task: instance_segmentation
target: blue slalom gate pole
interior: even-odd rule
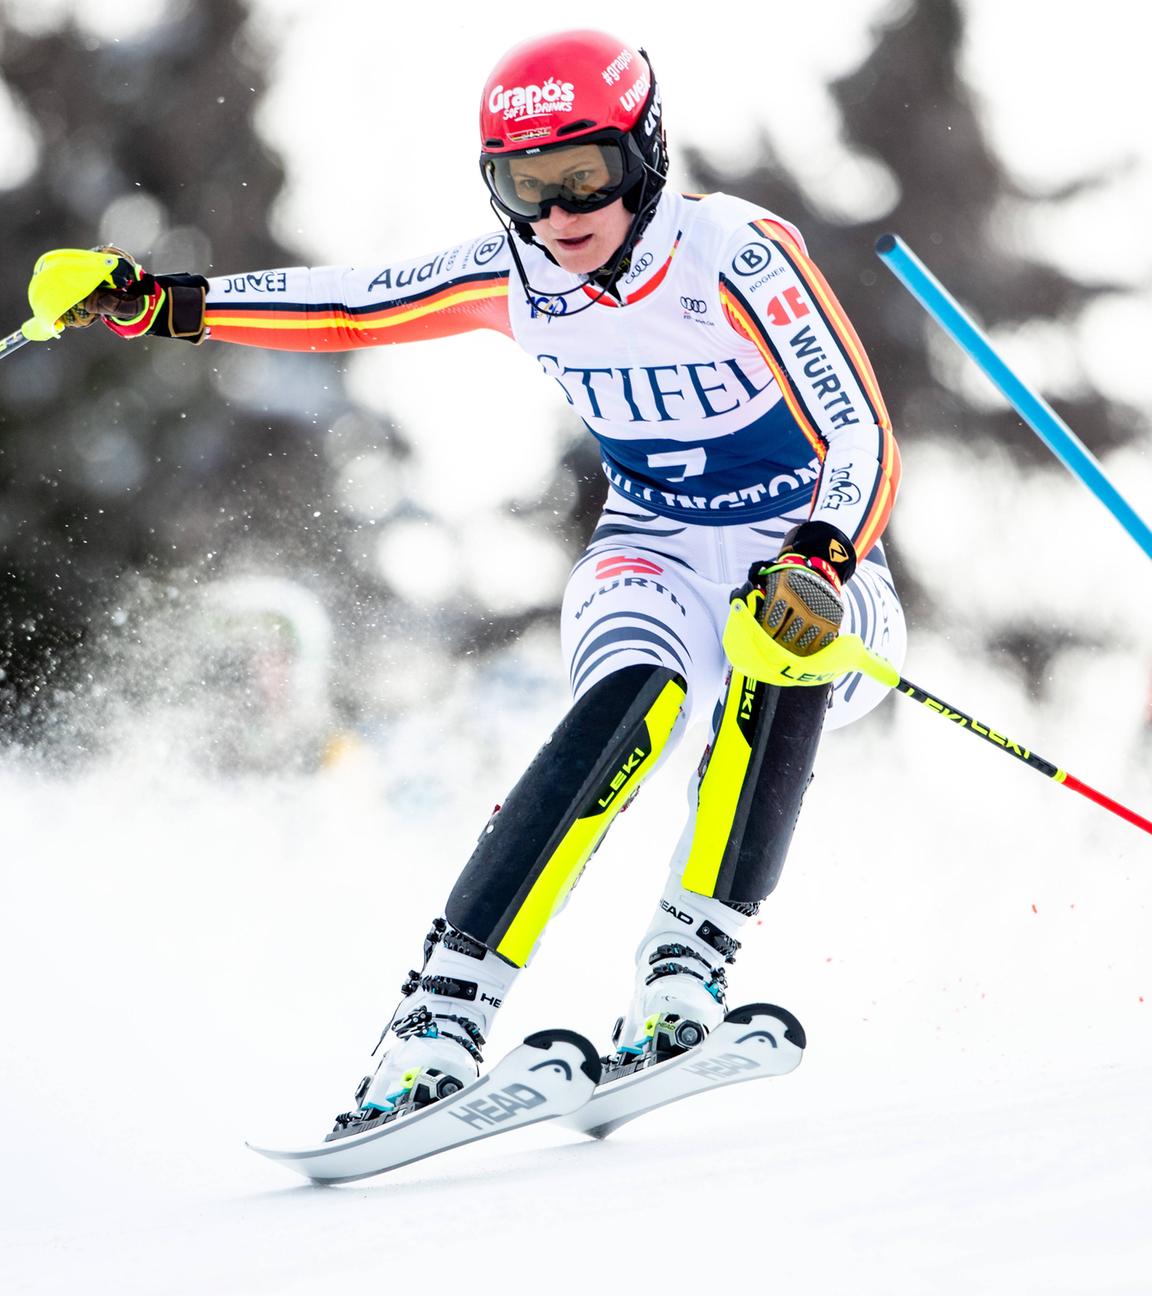
[[[1052,408],[1006,365],[984,334],[910,248],[896,235],[884,234],[875,244],[877,255],[947,334],[969,355],[1052,452],[1082,482],[1113,515],[1148,556],[1152,559],[1152,530],[1107,477],[1097,460]]]

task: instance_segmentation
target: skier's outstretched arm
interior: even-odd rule
[[[338,351],[447,336],[484,328],[512,335],[507,305],[510,265],[504,235],[494,234],[431,255],[386,265],[282,269],[226,276],[209,280],[205,306],[206,335],[216,340],[277,349],[308,351]]]
[[[162,336],[200,343],[208,339],[282,350],[339,351],[447,336],[483,328],[511,335],[507,303],[510,263],[504,234],[491,234],[428,256],[385,265],[281,268],[246,272],[212,278],[190,273],[152,274],[117,248],[118,261],[105,282],[65,314],[62,323],[81,328],[99,319],[121,337]]]

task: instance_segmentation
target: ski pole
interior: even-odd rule
[[[1152,835],[1152,821],[1106,795],[1035,752],[901,676],[895,667],[853,634],[842,634],[825,648],[807,657],[797,657],[765,633],[743,598],[733,600],[723,640],[726,653],[735,668],[744,675],[771,684],[788,686],[825,684],[842,675],[859,672],[917,702],[1059,784],[1077,792],[1135,826]]]
[[[996,386],[1023,419],[1073,475],[1077,477],[1115,517],[1148,557],[1152,558],[1152,530],[1108,478],[1098,461],[1054,410],[1007,365],[978,326],[905,243],[896,235],[886,234],[878,239],[874,248],[882,261],[934,320],[979,367]]]
[[[0,359],[8,356],[33,339],[26,335],[23,327],[0,340]]]
[[[1077,792],[1121,818],[1152,835],[1152,821],[1101,792],[1027,748],[940,699],[903,677],[899,677],[894,687],[897,692],[923,704],[933,711],[993,745],[1059,784]]]

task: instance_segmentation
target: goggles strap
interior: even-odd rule
[[[535,298],[546,297],[566,298],[583,290],[585,286],[599,286],[600,291],[587,302],[574,310],[556,318],[566,318],[590,309],[612,290],[625,267],[635,242],[650,221],[661,192],[660,186],[646,201],[645,196],[649,180],[649,169],[645,163],[640,199],[626,235],[604,280],[596,280],[596,272],[582,283],[561,292],[546,293],[531,284],[516,245],[517,239],[523,237],[518,228],[521,222],[510,222],[490,195],[490,205],[508,237],[509,248],[519,276],[527,305],[531,311],[536,312]],[[534,241],[530,232],[526,242]]]
[[[526,303],[532,312],[536,314],[535,298],[552,297],[566,298],[583,290],[586,284],[582,283],[570,289],[559,292],[547,293],[532,286],[516,245],[518,238],[522,237],[493,201],[493,209],[501,225],[505,230],[508,237],[509,248],[519,276]],[[575,315],[596,305],[609,291],[609,285],[605,285],[596,296],[569,314]],[[629,241],[627,238],[621,249],[622,253]],[[614,267],[613,279],[617,272]],[[617,262],[621,259],[618,253]]]

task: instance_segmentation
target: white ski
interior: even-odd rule
[[[250,1145],[254,1151],[319,1184],[343,1183],[383,1173],[459,1146],[569,1113],[587,1102],[600,1078],[601,1064],[593,1045],[580,1034],[565,1030],[547,1030],[530,1035],[475,1082],[452,1095],[369,1130],[298,1150],[281,1150]]]
[[[786,1074],[801,1063],[806,1040],[802,1025],[790,1012],[769,1004],[752,1004],[730,1011],[699,1045],[672,1059],[639,1067],[605,1068],[604,1078],[588,1101],[576,1111],[559,1119],[557,1123],[595,1138],[603,1138],[623,1124],[650,1111],[704,1091],[759,1078]]]

